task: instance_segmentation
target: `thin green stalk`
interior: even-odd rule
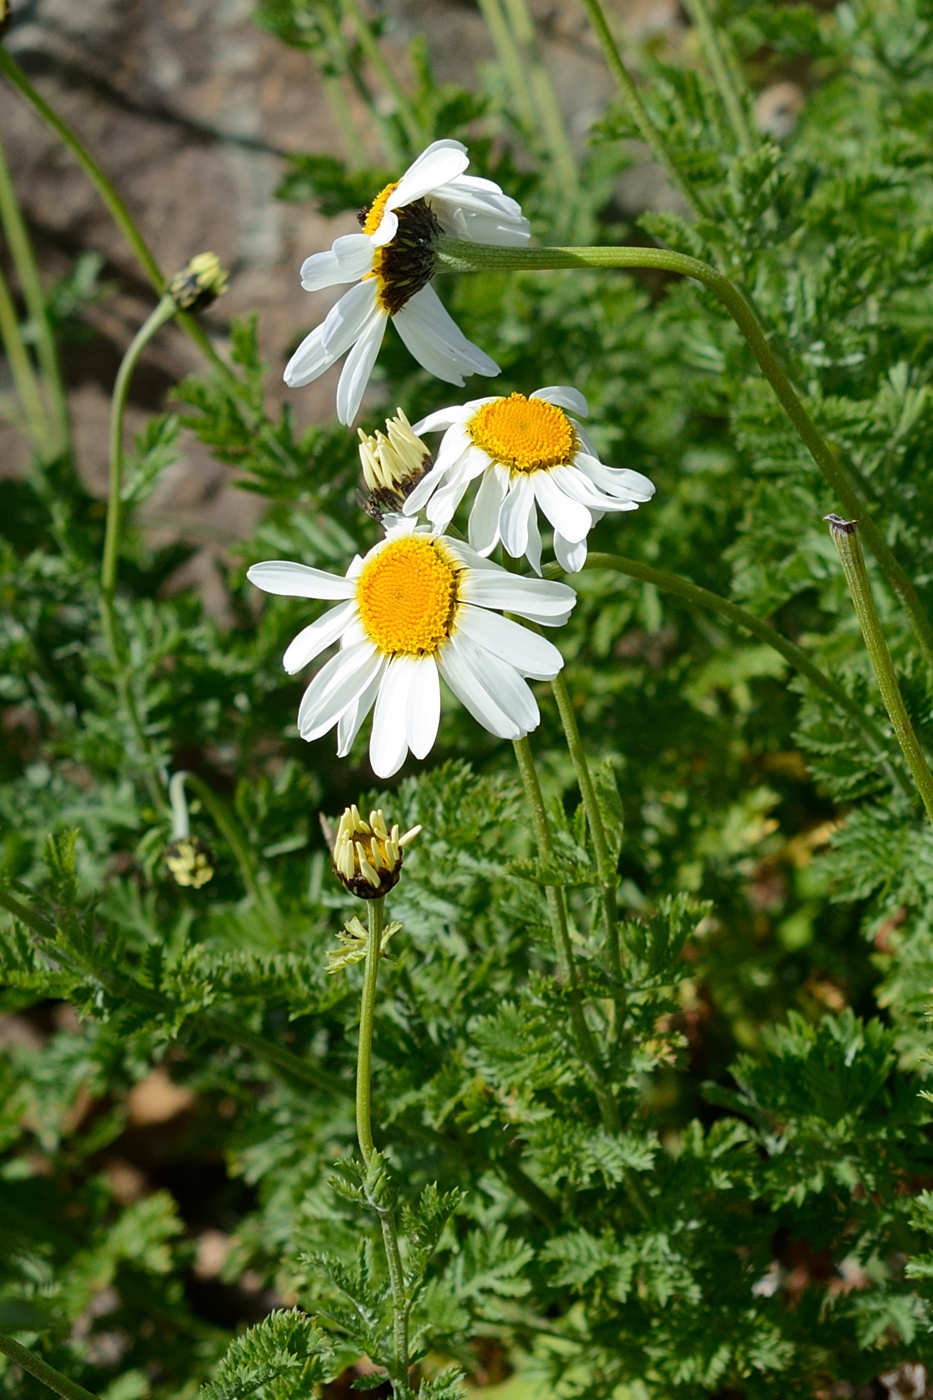
[[[567,988],[574,1036],[580,1056],[597,1100],[605,1129],[616,1135],[621,1129],[618,1106],[603,1082],[603,1073],[597,1048],[585,1014],[580,993],[579,975],[574,958],[562,888],[552,885],[545,885],[546,896],[560,983]],[[553,859],[554,851],[549,822],[528,738],[513,741],[517,765],[531,815],[540,857],[546,861]]]
[[[863,732],[876,751],[891,780],[913,801],[914,792],[909,775],[902,767],[882,730],[842,688],[814,664],[807,654],[786,638],[770,624],[727,599],[685,578],[629,558],[606,553],[590,552],[585,569],[605,569],[650,583],[661,590],[680,596],[693,605],[720,616],[751,634],[783,656],[791,666],[802,674]],[[545,577],[562,578],[563,571],[557,563],[545,566]]]
[[[0,1352],[6,1355],[13,1362],[66,1400],[98,1400],[94,1394],[78,1384],[25,1348],[4,1333],[0,1333]]]
[[[748,120],[746,109],[709,10],[706,0],[684,0],[685,6],[698,33],[703,52],[735,136],[740,152],[747,154],[754,150],[756,144]]]
[[[407,96],[382,52],[378,42],[358,0],[340,0],[341,7],[353,24],[363,51],[395,105],[395,109],[412,151],[416,153],[425,142],[427,135],[415,115]]]
[[[172,781],[183,779],[189,788],[199,797],[210,814],[218,830],[227,842],[233,852],[244,883],[258,905],[268,906],[269,896],[258,883],[249,844],[227,805],[199,775],[187,770],[179,770],[173,774]]]
[[[67,402],[56,345],[49,321],[45,296],[29,236],[12,181],[2,144],[0,142],[0,217],[24,298],[34,328],[36,351],[52,410],[55,432],[52,442],[53,450],[58,456],[68,448],[70,429]]]
[[[376,993],[384,923],[384,898],[367,901],[368,933],[360,1014],[356,1087],[356,1121],[358,1141],[365,1164],[369,1166],[375,1150],[371,1125],[372,1048]],[[394,1321],[394,1387],[397,1395],[407,1395],[409,1362],[408,1325],[409,1302],[406,1291],[394,1215],[390,1209],[378,1209],[380,1219],[393,1299]]]
[[[607,64],[618,85],[624,103],[642,138],[697,216],[706,216],[705,203],[680,169],[663,136],[652,120],[637,88],[625,65],[599,0],[581,0],[601,46]]]
[[[41,96],[5,47],[0,43],[0,71],[27,102],[55,133],[79,163],[107,208],[153,288],[160,296],[164,291],[166,280],[145,240],[139,231],[126,205],[107,176],[75,134]],[[217,353],[203,329],[194,316],[178,311],[178,322],[211,362],[229,378],[235,378],[234,374]]]
[[[22,336],[18,315],[5,278],[0,269],[0,335],[10,368],[12,379],[20,400],[28,431],[38,452],[45,457],[54,455],[40,384]]]
[[[933,777],[905,706],[875,604],[860,545],[857,521],[830,515],[825,518],[838,551],[855,610],[876,679],[897,738],[929,817],[933,824]]]
[[[320,6],[316,14],[327,40],[336,57],[336,65],[346,76],[352,87],[371,114],[379,133],[386,156],[394,162],[401,163],[406,157],[395,131],[377,108],[359,65],[352,57],[348,43],[338,19],[328,6]],[[348,108],[347,117],[353,130],[353,143],[352,150],[354,162],[360,166],[366,164],[365,153]],[[323,72],[322,64],[318,68]]]
[[[537,124],[546,141],[557,182],[564,195],[561,205],[561,213],[572,213],[570,196],[579,189],[579,175],[555,88],[540,52],[533,18],[525,0],[504,0],[509,27],[519,48],[537,118]]]
[[[516,39],[509,26],[502,0],[479,0],[479,6],[508,86],[510,98],[521,121],[529,134],[535,134],[538,126],[537,115]]]
[[[621,985],[623,973],[619,935],[616,892],[618,879],[616,864],[609,846],[601,811],[589,767],[586,751],[581,738],[572,699],[564,672],[562,669],[551,683],[583,802],[596,856],[597,871],[603,902],[607,944],[611,969],[617,984]]]
[[[761,370],[805,446],[849,516],[859,518],[865,540],[908,613],[917,641],[928,665],[933,669],[933,630],[910,579],[865,508],[865,504],[837,452],[820,433],[797,394],[746,299],[738,288],[709,265],[690,256],[662,249],[596,247],[523,249],[488,246],[442,237],[435,243],[435,256],[439,267],[456,271],[565,269],[572,268],[658,268],[698,280],[722,302],[747,340]]]

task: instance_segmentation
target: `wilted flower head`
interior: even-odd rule
[[[204,252],[193,257],[184,269],[175,274],[168,283],[167,292],[180,310],[195,312],[204,310],[228,289],[229,282],[227,274],[216,255],[211,252]]]
[[[348,890],[359,898],[372,899],[384,897],[398,882],[402,865],[404,848],[414,840],[421,830],[419,825],[402,834],[397,823],[389,830],[381,810],[372,810],[367,823],[354,803],[342,813],[338,826],[333,852],[334,871]]]
[[[396,417],[386,420],[386,434],[378,431],[373,435],[367,435],[359,428],[361,466],[367,491],[364,503],[365,512],[380,522],[385,515],[400,512],[407,498],[434,463],[425,443],[415,435],[403,410],[399,407]]]
[[[435,269],[434,242],[443,233],[467,240],[502,245],[522,245],[531,233],[518,203],[505,195],[494,182],[464,175],[469,162],[465,146],[456,140],[440,140],[425,149],[397,182],[387,185],[359,215],[363,232],[339,237],[328,251],[310,256],[301,268],[302,287],[312,291],[350,282],[358,283],[337,302],[323,323],[301,343],[286,367],[284,379],[292,388],[312,382],[349,350],[337,391],[337,417],[347,425],[355,419],[390,317],[417,363],[442,380],[462,387],[468,374],[496,375],[499,365],[463,335],[430,285]]]

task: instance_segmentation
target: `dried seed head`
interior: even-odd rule
[[[366,435],[360,428],[360,456],[365,487],[362,503],[367,513],[380,522],[386,514],[400,511],[406,499],[434,463],[425,443],[415,435],[406,414],[399,408],[395,417],[386,420],[386,433],[378,432],[374,435]]]
[[[185,268],[174,275],[169,282],[166,291],[180,310],[199,312],[205,309],[228,289],[228,276],[214,253],[206,252],[194,256]]]
[[[336,875],[351,893],[362,899],[382,898],[398,883],[403,857],[403,848],[417,836],[421,829],[418,825],[401,836],[398,825],[388,828],[381,810],[372,811],[367,822],[354,803],[341,814],[333,849],[333,864]]]
[[[205,884],[213,877],[215,866],[214,857],[208,846],[200,839],[189,835],[173,841],[165,848],[163,860],[167,868],[177,884],[181,886],[199,888]]]

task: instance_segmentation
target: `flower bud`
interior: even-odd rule
[[[363,507],[372,518],[380,522],[385,514],[400,511],[406,499],[433,464],[433,459],[425,443],[415,435],[406,414],[399,407],[396,417],[386,420],[386,434],[367,435],[358,429],[360,441],[359,449],[366,491],[363,497]]]
[[[333,864],[336,875],[351,893],[362,899],[382,898],[398,883],[403,857],[403,848],[413,840],[422,829],[418,825],[401,836],[398,824],[388,830],[381,809],[371,812],[367,823],[354,803],[341,814],[333,850]]]
[[[180,310],[199,312],[205,309],[228,289],[228,276],[214,253],[206,252],[194,256],[185,268],[174,275],[169,282],[166,291]]]
[[[208,846],[200,838],[189,835],[173,841],[164,849],[164,863],[177,884],[186,887],[200,888],[212,878],[214,873],[214,857]]]

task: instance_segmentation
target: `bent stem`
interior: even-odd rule
[[[603,1125],[609,1133],[618,1134],[622,1128],[617,1103],[605,1086],[597,1048],[585,1015],[580,992],[579,974],[574,958],[562,888],[548,883],[545,887],[559,980],[568,990],[572,1026],[577,1048],[598,1103]],[[512,742],[527,802],[531,812],[539,855],[545,863],[553,859],[554,850],[550,827],[529,741],[525,736]]]
[[[623,556],[591,551],[584,566],[587,570],[605,569],[652,584],[661,590],[680,596],[690,603],[720,616],[751,634],[773,649],[823,693],[858,726],[875,749],[890,779],[913,801],[914,793],[909,774],[902,768],[889,740],[879,727],[843,689],[813,663],[806,653],[787,639],[770,624],[727,599],[683,577]],[[545,577],[560,578],[564,572],[556,563],[544,568]]]
[[[737,287],[708,264],[690,256],[663,249],[604,247],[518,249],[469,243],[444,236],[437,239],[434,250],[438,267],[456,271],[569,269],[574,268],[654,268],[673,272],[700,282],[722,302],[747,341],[760,368],[809,453],[850,516],[859,518],[864,538],[909,615],[919,646],[929,667],[933,670],[933,629],[911,581],[871,517],[866,512],[865,503],[836,451],[822,436],[793,387],[748,302]]]
[[[384,898],[367,901],[368,931],[359,1027],[356,1092],[356,1123],[359,1146],[365,1165],[369,1167],[375,1151],[371,1123],[372,1048],[378,969],[381,956],[384,919]],[[411,1393],[408,1381],[409,1359],[408,1336],[408,1317],[409,1307],[394,1215],[390,1208],[378,1208],[392,1293],[394,1318],[394,1365],[393,1386],[397,1397],[408,1397]]]
[[[599,0],[581,0],[602,49],[605,60],[618,85],[625,106],[640,135],[696,215],[701,217],[706,214],[705,204],[678,166],[675,158],[661,133],[655,125],[623,60]]]
[[[602,896],[609,960],[614,979],[621,986],[623,972],[619,936],[616,892],[617,884],[617,869],[609,845],[604,822],[590,771],[587,757],[577,722],[573,702],[563,669],[551,683],[583,802],[596,856],[598,878]]]
[[[0,1353],[5,1355],[18,1366],[55,1392],[66,1400],[98,1400],[94,1394],[53,1367],[22,1346],[4,1333],[0,1333]]]
[[[825,517],[837,549],[873,670],[894,730],[929,817],[933,824],[933,778],[905,706],[875,604],[860,545],[857,521],[830,515]]]

